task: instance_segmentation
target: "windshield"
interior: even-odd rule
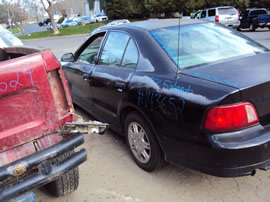
[[[152,36],[168,55],[178,66],[180,68],[186,68],[218,61],[232,59],[236,57],[247,55],[254,55],[266,51],[267,49],[257,43],[256,42],[233,30],[214,23],[207,23],[201,24],[184,25],[180,27],[180,37],[177,36],[179,31],[178,27],[171,27],[150,31],[150,33]]]
[[[227,8],[218,8],[218,11],[219,15],[236,15],[237,14],[237,10],[236,9],[232,7],[227,7],[229,8],[225,7]]]

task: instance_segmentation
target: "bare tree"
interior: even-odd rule
[[[54,18],[54,14],[53,3],[56,1],[54,0],[40,0],[44,8],[44,9],[48,14],[51,21],[52,29],[53,27],[53,32],[54,34],[58,34],[59,32],[59,31],[56,25],[53,16]]]
[[[2,4],[1,6],[0,4],[0,24],[4,23],[2,24],[8,24],[8,15],[7,11],[8,13],[6,5]]]
[[[36,19],[37,22],[39,22],[39,16],[43,14],[44,12],[43,8],[44,7],[40,6],[39,0],[24,0],[25,5],[27,6],[27,10],[30,16]]]
[[[8,7],[11,19],[11,22],[15,24],[20,30],[23,35],[27,34],[26,33],[23,26],[23,21],[27,20],[28,19],[28,15],[24,8],[19,0],[17,1],[13,1],[13,3],[11,3],[7,4],[7,9]]]
[[[60,2],[56,2],[54,5],[54,9],[58,10],[61,14],[63,17],[67,15],[68,13],[68,9],[72,7],[73,6],[71,1],[62,1]]]

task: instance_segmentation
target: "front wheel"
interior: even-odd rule
[[[137,165],[144,170],[150,172],[161,167],[164,161],[164,157],[158,142],[151,128],[146,120],[137,113],[132,113],[127,116],[125,123],[125,132],[126,140],[133,158]]]

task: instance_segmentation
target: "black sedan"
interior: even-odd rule
[[[267,170],[270,166],[270,51],[252,40],[233,30],[214,23],[197,20],[185,20],[171,19],[165,20],[145,21],[105,28],[92,35],[74,54],[70,53],[64,55],[61,60],[67,63],[63,66],[65,75],[68,81],[74,103],[83,108],[96,118],[104,122],[108,122],[113,130],[125,136],[132,155],[138,166],[147,171],[152,171],[161,166],[164,160],[217,176],[230,177],[234,176],[253,175],[257,168]]]

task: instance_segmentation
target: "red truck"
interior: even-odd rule
[[[51,192],[54,196],[62,196],[71,192],[77,189],[79,181],[79,175],[78,166],[87,159],[87,153],[84,148],[77,152],[73,150],[84,142],[83,133],[87,133],[90,129],[96,132],[103,132],[107,128],[106,124],[92,123],[78,123],[74,122],[74,110],[67,82],[65,78],[60,64],[54,55],[48,50],[25,47],[11,47],[0,49],[0,112],[1,116],[0,121],[0,202],[5,201],[20,196],[34,188],[45,185]]]

